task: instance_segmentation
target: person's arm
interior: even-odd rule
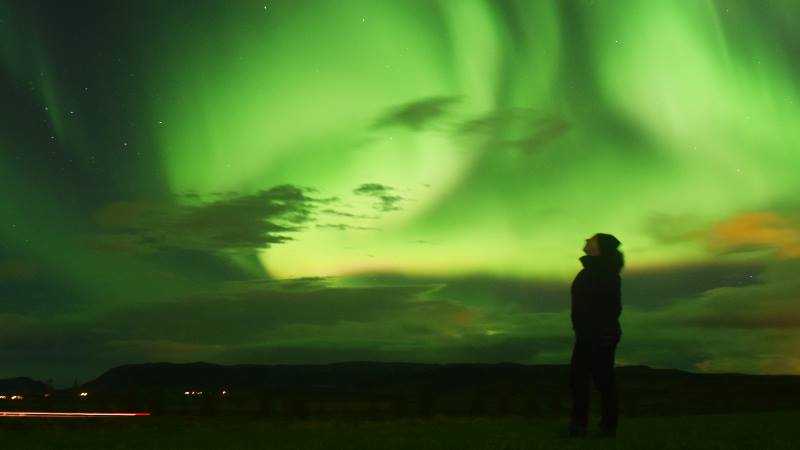
[[[594,333],[597,320],[597,280],[593,273],[589,271],[582,271],[576,278],[572,290],[572,306],[571,315],[573,328],[577,337],[591,337]]]
[[[606,331],[618,328],[618,320],[621,314],[621,280],[619,274],[609,273],[601,277],[598,283],[598,295],[596,303],[598,307],[597,314],[598,328]]]

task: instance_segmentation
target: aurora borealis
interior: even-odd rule
[[[572,339],[569,318],[569,286],[579,267],[584,239],[599,231],[616,235],[624,252],[622,334],[616,362],[705,372],[800,373],[800,64],[800,38],[795,24],[800,4],[793,1],[602,1],[483,1],[477,0],[29,2],[2,0],[0,4],[0,218],[0,377],[27,375],[62,383],[91,378],[112,365],[139,362],[293,363],[353,360],[568,363]]]

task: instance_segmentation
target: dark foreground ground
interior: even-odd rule
[[[40,449],[247,449],[253,448],[306,450],[323,449],[568,449],[596,448],[601,449],[748,449],[759,450],[779,449],[794,450],[800,448],[800,410],[779,412],[623,418],[616,438],[590,438],[575,440],[562,437],[563,420],[519,418],[488,419],[444,418],[373,421],[341,420],[298,420],[292,421],[257,419],[155,417],[116,419],[52,419],[0,418],[0,444],[1,448]]]

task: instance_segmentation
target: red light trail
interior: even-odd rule
[[[15,411],[0,411],[0,417],[28,417],[51,418],[68,418],[91,417],[146,417],[152,415],[147,412],[115,412],[107,413],[99,412],[95,413],[85,412],[37,412]]]

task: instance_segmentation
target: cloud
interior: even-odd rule
[[[690,301],[676,303],[672,307],[643,318],[645,322],[658,322],[667,327],[695,327],[705,329],[724,329],[761,330],[795,328],[800,329],[800,314],[796,306],[800,298],[800,282],[796,275],[800,269],[800,260],[778,260],[771,263],[762,271],[759,282],[735,287],[729,285],[707,290]]]
[[[220,358],[232,362],[261,362],[266,361],[282,363],[321,363],[347,361],[387,361],[445,363],[515,362],[532,363],[552,363],[563,364],[568,360],[571,347],[570,337],[565,336],[554,339],[543,339],[527,336],[490,336],[477,334],[450,340],[438,339],[431,341],[412,339],[405,340],[395,339],[385,341],[372,339],[356,339],[345,345],[338,345],[323,341],[263,343],[231,347],[221,354]],[[560,349],[554,352],[554,348]]]
[[[106,348],[114,353],[126,355],[125,365],[139,361],[146,362],[160,361],[177,362],[194,362],[198,360],[204,360],[213,359],[226,350],[227,346],[216,344],[199,344],[191,342],[182,342],[165,339],[116,339],[107,342]]]
[[[375,219],[379,217],[372,214],[372,216],[360,214],[356,214],[342,211],[338,211],[333,209],[327,208],[329,209],[324,209],[319,212],[321,213],[356,219]]]
[[[515,148],[527,153],[531,153],[541,149],[550,143],[566,134],[571,128],[570,123],[564,118],[551,113],[544,113],[528,108],[508,108],[491,112],[483,116],[463,121],[453,131],[455,136],[482,140],[487,146],[496,148],[505,147]]]
[[[107,336],[86,325],[85,319],[52,314],[37,317],[29,314],[1,314],[0,319],[0,342],[4,342],[0,349],[0,357],[5,362],[4,367],[20,370],[37,366],[46,377],[54,376],[48,368],[63,366],[85,364],[102,353]],[[13,376],[28,375],[23,372],[11,373],[4,369],[3,376]]]
[[[718,256],[749,252],[766,252],[775,254],[784,259],[800,258],[800,220],[772,211],[750,211],[736,214],[718,221],[712,222],[692,214],[654,213],[647,217],[643,223],[644,231],[659,242],[669,244],[693,241],[703,243],[713,255]]]
[[[401,196],[392,194],[393,188],[377,183],[366,183],[353,190],[353,194],[373,197],[380,201],[375,206],[379,211],[384,212],[394,211],[400,209],[396,204],[405,199]]]
[[[742,287],[764,283],[762,274],[766,267],[764,263],[756,262],[712,262],[710,263],[690,264],[625,271],[622,275],[623,285],[623,303],[625,307],[631,307],[643,310],[653,310],[665,308],[677,302],[690,301],[711,290],[726,287]]]
[[[446,96],[433,97],[425,98],[391,108],[380,118],[375,122],[375,127],[399,126],[408,128],[417,131],[429,126],[437,120],[448,114],[453,104],[459,101],[458,97]]]
[[[452,277],[410,277],[389,273],[347,277],[355,282],[389,285],[398,285],[422,283],[438,288],[427,295],[437,298],[446,299],[486,311],[499,317],[523,313],[557,313],[569,311],[571,302],[570,293],[571,279],[567,282],[542,279],[505,277],[483,274],[474,274]],[[767,263],[753,262],[713,262],[712,263],[681,265],[641,269],[626,269],[622,274],[622,297],[623,307],[646,311],[663,309],[674,303],[690,301],[699,297],[705,292],[724,287],[741,287],[764,284],[763,274]]]
[[[710,249],[717,253],[729,253],[752,250],[766,249],[774,251],[782,258],[800,258],[800,223],[770,211],[755,211],[735,215],[714,225],[709,232],[707,242]]]
[[[313,277],[279,280],[250,279],[203,284],[186,293],[134,304],[118,304],[71,316],[34,314],[0,315],[0,339],[6,343],[0,355],[16,367],[51,375],[55,369],[71,376],[90,369],[98,372],[116,364],[161,360],[182,361],[202,360],[227,363],[325,362],[357,359],[441,362],[485,362],[568,363],[573,338],[569,318],[569,282],[473,275],[468,277],[415,276],[376,273],[349,277]],[[702,371],[730,367],[747,372],[786,370],[788,366],[777,361],[800,337],[800,316],[794,312],[800,286],[796,280],[800,261],[782,260],[769,263],[735,264],[723,263],[631,271],[623,275],[623,339],[618,350],[619,364],[642,364]],[[37,365],[28,362],[36,354]]]
[[[520,107],[513,107],[496,110],[481,116],[466,119],[456,118],[445,124],[444,130],[450,133],[453,137],[477,142],[482,146],[494,148],[514,148],[527,153],[531,153],[539,150],[568,133],[572,126],[566,118],[554,113],[538,111],[532,108]],[[422,99],[391,108],[375,122],[374,127],[402,126],[416,132],[429,127],[451,113],[453,105],[461,100],[457,97],[441,96]]]
[[[76,287],[63,278],[56,277],[52,268],[40,262],[35,262],[28,256],[9,253],[4,249],[0,248],[0,299],[2,299],[2,312],[8,314],[56,314],[72,308],[78,299],[85,297],[85,293],[79,293]]]
[[[217,283],[214,287],[169,300],[116,307],[105,315],[104,322],[119,324],[117,330],[124,333],[128,339],[163,339],[208,344],[247,342],[261,338],[277,329],[299,324],[334,326],[342,322],[364,322],[387,323],[422,320],[456,324],[463,319],[464,307],[442,300],[420,302],[416,296],[428,290],[431,286],[390,286],[344,287],[334,285],[327,279],[307,279],[303,280],[262,282],[258,281]]]
[[[294,239],[289,235],[310,228],[343,230],[377,230],[377,228],[352,223],[318,223],[320,214],[350,219],[378,219],[378,215],[357,214],[329,206],[342,201],[339,197],[314,198],[306,194],[317,189],[282,185],[252,194],[242,194],[234,192],[214,193],[211,200],[204,201],[200,195],[180,196],[185,199],[191,199],[191,203],[182,205],[139,201],[117,201],[95,211],[94,218],[99,230],[86,241],[94,249],[107,252],[139,255],[202,252],[222,252],[249,251],[287,242]],[[393,188],[377,183],[365,183],[352,191],[356,195],[376,198],[375,209],[380,212],[389,212],[401,209],[398,205],[404,198],[393,193]]]
[[[705,313],[683,323],[705,328],[728,328],[751,329],[780,328],[800,328],[800,313],[791,309],[787,311],[786,304],[781,305],[762,305],[757,312],[739,311],[730,312],[723,314],[717,315]],[[796,298],[788,303],[797,304],[800,300],[800,298]]]
[[[642,223],[643,231],[648,235],[660,243],[667,244],[678,243],[705,239],[709,224],[697,215],[688,213],[672,213],[656,212],[648,215],[643,219]]]
[[[481,304],[487,309],[496,313],[507,314],[517,312],[556,312],[568,310],[570,306],[569,287],[563,283],[550,281],[515,278],[506,278],[484,275],[472,275],[474,276],[445,279],[441,280],[443,287],[437,291],[437,295],[443,298],[455,299],[470,305]]]
[[[37,265],[27,260],[12,258],[7,258],[5,259],[0,259],[0,282],[7,281],[32,280],[36,278],[40,271],[40,267]]]
[[[348,230],[379,230],[379,228],[373,227],[356,226],[348,224],[342,223],[331,223],[329,224],[317,224],[315,228],[329,228],[336,229],[341,231]]]
[[[188,250],[211,251],[264,248],[291,240],[287,233],[303,230],[303,225],[313,221],[313,213],[317,203],[331,200],[308,197],[301,188],[290,185],[282,185],[250,195],[230,195],[215,200],[188,205],[176,205],[158,204],[141,201],[124,201],[110,204],[95,213],[95,219],[102,231],[89,241],[95,249],[128,253],[148,253],[172,250]]]

